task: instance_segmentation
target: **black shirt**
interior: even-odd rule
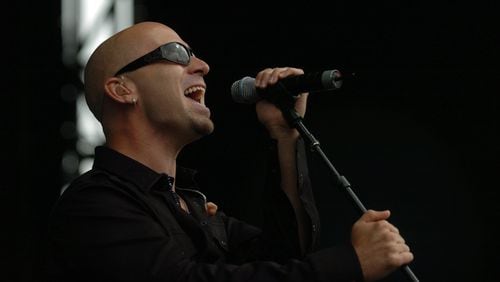
[[[207,216],[205,209],[206,197],[196,189],[192,170],[177,168],[175,191],[185,200],[189,208],[189,215],[179,207],[172,189],[173,177],[158,173],[136,161],[109,148],[101,146],[96,148],[94,166],[90,171],[75,179],[62,195],[54,208],[50,224],[48,270],[51,281],[355,281],[361,281],[361,271],[354,249],[349,245],[314,252],[318,234],[319,218],[315,207],[307,171],[303,146],[301,141],[297,153],[300,197],[310,218],[311,240],[307,256],[300,253],[294,212],[285,195],[279,187],[279,176],[276,169],[268,171],[263,185],[269,185],[269,192],[263,202],[270,206],[261,226],[255,226],[225,215],[221,210],[214,216]],[[272,157],[267,160],[271,167],[277,165],[277,159]],[[270,153],[275,156],[275,144],[271,148]]]

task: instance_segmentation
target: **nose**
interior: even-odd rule
[[[191,62],[189,66],[191,68],[193,73],[199,73],[203,76],[207,74],[209,72],[210,68],[208,64],[206,62],[199,58],[193,56],[191,59]]]

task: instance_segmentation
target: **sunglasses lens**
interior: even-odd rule
[[[168,44],[163,46],[162,49],[163,56],[167,59],[174,62],[184,65],[188,65],[190,61],[190,55],[188,51],[185,47],[180,44],[176,43],[172,44]]]

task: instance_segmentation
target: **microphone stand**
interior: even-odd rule
[[[275,104],[280,110],[290,126],[296,128],[299,132],[301,136],[309,142],[312,151],[313,151],[320,155],[323,160],[334,176],[336,184],[344,190],[353,202],[353,203],[361,213],[365,213],[367,210],[363,203],[360,200],[352,189],[351,185],[345,177],[338,172],[322,150],[319,142],[306,127],[303,122],[303,118],[294,110],[295,98],[287,90],[284,85],[278,82],[272,89],[279,90],[272,93],[269,91],[263,90],[267,92],[266,99]],[[419,280],[408,265],[403,265],[402,269],[410,281],[418,282]]]

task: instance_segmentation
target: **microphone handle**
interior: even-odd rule
[[[279,81],[285,86],[287,90],[293,94],[297,94],[307,92],[314,92],[335,89],[339,89],[342,85],[343,77],[340,71],[336,70],[326,70],[328,71],[307,73],[297,76],[293,76],[287,77]]]
[[[321,79],[322,73],[315,72],[311,73],[306,73],[302,75],[298,76],[293,76],[285,78],[280,81],[285,87],[289,92],[296,93],[311,92],[318,91],[323,89],[323,84]]]

